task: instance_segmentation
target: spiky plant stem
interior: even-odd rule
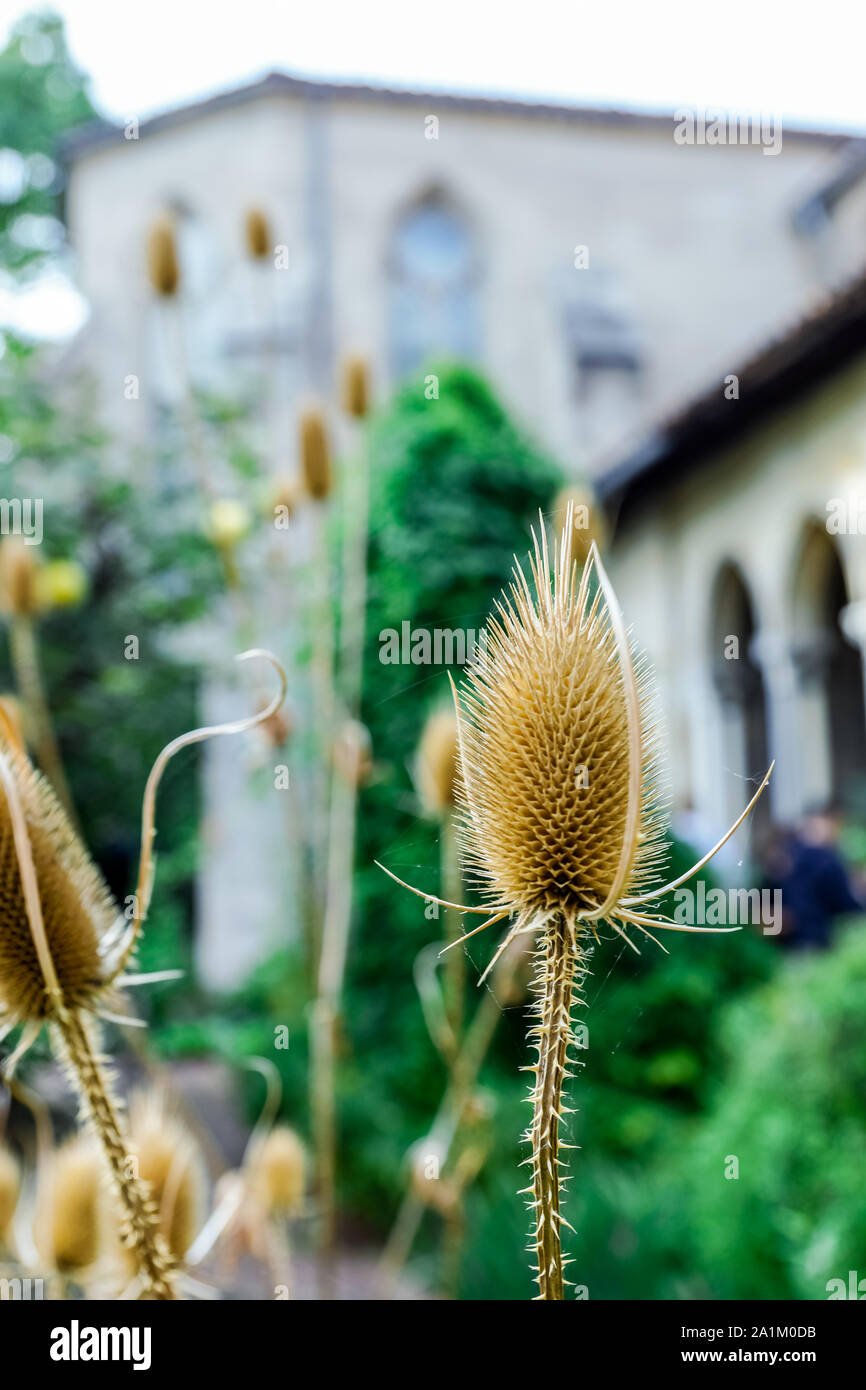
[[[336,1288],[336,1151],[337,1147],[335,1083],[337,1014],[332,997],[323,996],[316,1000],[312,1010],[311,1065],[311,1111],[319,1220],[318,1227],[318,1277],[320,1297],[324,1301],[334,1300]]]
[[[124,1139],[109,1081],[85,1024],[78,1013],[58,1003],[53,1014],[53,1022],[62,1041],[62,1048],[79,1092],[83,1107],[102,1145],[123,1214],[123,1233],[137,1264],[143,1297],[158,1300],[174,1300],[173,1262],[160,1235],[157,1214],[141,1181],[131,1173],[129,1143]]]
[[[336,1186],[338,1138],[336,1108],[336,1040],[352,916],[352,895],[359,787],[356,777],[347,777],[335,766],[331,776],[328,821],[326,891],[313,1026],[311,1077],[315,1159],[320,1210],[319,1241],[319,1280],[323,1299],[334,1297],[336,1272]],[[355,468],[347,472],[343,519],[343,574],[340,627],[340,672],[343,701],[350,718],[361,718],[367,565],[369,494],[367,453],[362,443]],[[333,734],[335,701],[333,630],[320,623],[321,671],[327,678],[323,686],[326,733]],[[328,557],[326,547],[318,554],[328,607]],[[318,541],[325,546],[323,523],[319,517]]]
[[[580,964],[562,916],[556,914],[547,925],[537,947],[534,1014],[538,1021],[528,1034],[537,1051],[537,1062],[531,1069],[536,1077],[530,1093],[534,1119],[525,1137],[531,1146],[532,1203],[539,1300],[562,1300],[564,1296],[560,1201],[561,1191],[560,1125],[562,1118],[562,1096],[569,1060],[569,1047],[575,1042],[570,1023],[576,971]]]

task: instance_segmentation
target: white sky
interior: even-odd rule
[[[52,7],[63,15],[74,59],[92,77],[94,104],[117,122],[185,103],[250,80],[274,69],[320,78],[648,110],[701,109],[721,113],[766,114],[794,124],[866,132],[866,97],[862,73],[866,10],[860,0],[727,0],[722,4],[689,4],[687,0],[442,0],[156,0],[56,0]],[[82,322],[87,309],[67,279],[51,271],[47,280],[24,289],[0,283],[0,320],[38,336],[65,338]],[[0,44],[15,18],[39,6],[24,0],[0,0]]]
[[[442,0],[167,0],[56,0],[54,7],[65,16],[72,51],[82,67],[93,75],[96,102],[117,120],[179,104],[275,69],[328,78],[387,82],[393,85],[542,98],[643,109],[672,109],[681,106],[773,114],[797,124],[866,130],[863,66],[866,12],[861,0],[727,0],[722,4],[690,4],[683,0]],[[15,0],[0,0],[0,36],[12,19],[36,6]]]

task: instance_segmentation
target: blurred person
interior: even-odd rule
[[[792,950],[824,950],[830,945],[833,921],[836,917],[864,911],[864,903],[855,893],[849,874],[837,847],[842,817],[837,805],[809,809],[790,833],[780,832],[766,859],[766,871],[782,891],[783,913],[782,943]]]

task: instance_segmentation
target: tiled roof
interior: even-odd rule
[[[866,350],[866,271],[820,303],[809,314],[757,352],[737,370],[739,396],[736,401],[726,399],[721,379],[651,431],[640,446],[604,473],[597,486],[601,498],[624,516],[643,497],[719,455],[773,416],[810,392]]]
[[[671,112],[644,112],[516,100],[496,97],[397,89],[381,86],[328,82],[296,77],[282,72],[272,72],[254,82],[154,116],[140,123],[140,135],[154,133],[191,119],[273,95],[286,95],[326,101],[370,101],[424,106],[434,113],[444,110],[458,110],[484,115],[499,115],[528,119],[540,119],[606,127],[616,126],[638,128],[670,127],[674,118]],[[122,137],[122,128],[98,119],[70,132],[64,143],[65,157],[70,160]],[[786,125],[784,137],[838,145],[851,139],[849,133],[800,129]]]

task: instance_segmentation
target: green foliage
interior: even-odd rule
[[[708,1118],[676,1161],[675,1191],[668,1171],[664,1197],[674,1220],[673,1237],[696,1293],[718,1298],[826,1298],[826,1282],[862,1268],[866,1243],[866,1190],[863,1183],[863,1157],[866,1146],[866,933],[860,922],[840,933],[833,949],[823,955],[787,957],[768,985],[725,1010],[716,1034],[726,1081],[718,1087]],[[732,1158],[738,1162],[738,1178],[724,1176]]]
[[[68,52],[62,19],[49,12],[27,14],[13,23],[7,43],[0,55],[0,152],[6,196],[0,199],[0,266],[15,273],[35,265],[59,248],[63,240],[63,227],[56,217],[64,180],[57,149],[59,137],[69,129],[94,117],[86,79],[74,64]]]
[[[66,396],[58,401],[38,353],[10,339],[0,366],[0,433],[12,441],[13,457],[3,476],[7,496],[42,498],[44,539],[37,552],[42,562],[64,557],[79,562],[87,574],[87,594],[81,606],[50,612],[38,619],[41,659],[48,700],[84,834],[119,900],[132,891],[139,847],[142,793],[153,760],[170,737],[196,725],[197,668],[173,651],[190,623],[203,617],[221,585],[219,565],[194,504],[165,506],[158,487],[118,474],[110,467],[105,441],[92,424],[92,410],[85,384],[66,385]],[[159,798],[160,871],[142,962],[156,969],[187,964],[179,933],[187,931],[193,885],[198,817],[195,748],[167,770]],[[5,625],[0,633],[0,689],[14,689]],[[126,638],[139,637],[139,659],[126,659]]]

